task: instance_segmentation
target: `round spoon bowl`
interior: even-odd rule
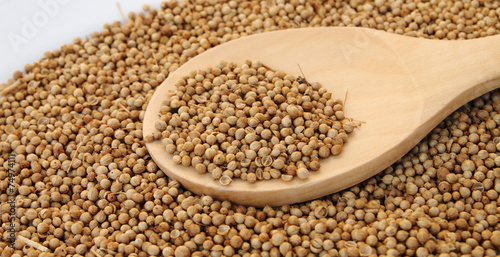
[[[153,134],[156,130],[154,124],[159,118],[159,111],[163,101],[167,98],[169,90],[175,90],[175,82],[190,71],[203,69],[222,60],[242,65],[246,60],[259,61],[274,69],[301,76],[300,66],[308,82],[319,82],[336,98],[345,99],[344,115],[364,123],[351,134],[340,155],[321,159],[321,169],[310,173],[309,179],[303,180],[296,178],[287,183],[279,178],[251,183],[236,178],[227,186],[222,185],[208,174],[199,175],[193,168],[175,164],[160,140],[146,144],[149,153],[166,175],[178,181],[189,190],[201,195],[206,194],[218,199],[231,201],[240,204],[256,206],[292,204],[316,198],[339,191],[363,181],[382,171],[409,151],[449,114],[465,103],[495,88],[500,87],[500,70],[494,68],[500,63],[500,36],[465,41],[442,41],[413,38],[362,28],[307,28],[285,30],[254,35],[234,40],[211,49],[193,58],[171,74],[158,88],[150,101],[145,115],[143,132],[144,136]]]

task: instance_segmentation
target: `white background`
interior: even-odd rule
[[[83,1],[59,0],[0,0],[0,84],[5,82],[12,77],[13,72],[19,70],[24,72],[24,64],[32,63],[42,58],[44,52],[59,49],[61,45],[71,43],[76,36],[83,38],[94,31],[101,31],[105,22],[111,23],[116,20],[123,21],[116,3],[120,3],[122,11],[128,20],[128,12],[142,12],[142,5],[146,3],[155,8],[159,8],[162,1],[158,0],[141,1],[137,0],[87,0]]]

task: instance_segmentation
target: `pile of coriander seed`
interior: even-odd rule
[[[475,99],[451,114],[406,155],[381,173],[344,191],[299,204],[260,208],[238,205],[194,194],[165,176],[147,154],[142,133],[142,123],[147,104],[155,89],[168,75],[194,56],[221,43],[251,34],[290,28],[321,26],[360,26],[411,36],[438,39],[470,39],[500,34],[500,1],[383,1],[324,1],[302,0],[236,1],[208,0],[176,1],[164,2],[159,10],[144,6],[144,13],[130,13],[125,23],[117,22],[105,24],[102,30],[46,53],[40,61],[26,65],[24,71],[14,72],[12,79],[0,85],[2,89],[17,83],[11,90],[0,92],[0,256],[7,256],[229,256],[496,256],[500,255],[500,156],[500,91],[493,91]],[[11,211],[8,155],[14,153],[15,208]],[[10,248],[11,213],[15,216],[15,244]]]
[[[259,62],[248,61],[240,67],[235,64],[221,61],[214,67],[209,67],[203,70],[190,72],[175,83],[175,90],[170,91],[170,97],[165,100],[160,110],[160,118],[155,125],[167,152],[173,155],[174,163],[188,167],[192,167],[200,174],[210,173],[213,179],[217,180],[223,185],[228,185],[235,177],[251,183],[261,180],[278,179],[290,182],[295,176],[304,180],[309,177],[309,170],[316,171],[321,167],[318,159],[340,154],[350,132],[357,126],[353,121],[344,117],[342,99],[334,100],[329,92],[318,83],[310,83],[304,78],[295,76],[271,69]],[[152,134],[149,139],[155,138]]]

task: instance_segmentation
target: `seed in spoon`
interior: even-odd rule
[[[221,185],[225,186],[229,185],[232,181],[232,180],[229,176],[225,175],[223,175],[219,180],[219,181]]]
[[[269,69],[262,64],[248,61],[240,67],[231,63],[221,62],[216,65],[220,72],[209,74],[195,70],[182,77],[175,84],[176,90],[169,90],[169,97],[163,101],[160,113],[160,120],[154,123],[158,133],[165,134],[167,140],[162,140],[168,153],[173,154],[179,163],[187,167],[192,166],[200,173],[211,172],[211,177],[224,185],[229,185],[234,178],[239,178],[251,183],[272,178],[290,182],[294,175],[303,180],[308,179],[311,171],[319,170],[319,157],[326,157],[340,154],[344,144],[355,127],[345,116],[342,99],[333,100],[330,94],[318,82],[310,83],[304,78]],[[296,164],[300,166],[296,172],[290,173],[290,168]],[[331,116],[336,116],[329,122],[324,122]],[[238,162],[233,161],[239,156]],[[237,170],[236,175],[232,172]]]

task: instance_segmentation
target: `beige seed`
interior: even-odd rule
[[[273,160],[271,156],[264,156],[266,157],[262,157],[261,162],[264,167],[268,167],[272,165],[273,164]]]
[[[273,168],[280,170],[284,168],[285,164],[283,160],[281,159],[277,159],[275,160],[274,160],[272,164]]]
[[[262,162],[262,158],[261,157],[257,157],[255,160],[255,165],[258,167],[262,167],[263,166]]]
[[[293,178],[293,176],[292,175],[282,174],[281,177],[283,181],[288,182],[292,180]]]
[[[26,196],[30,194],[31,192],[31,191],[30,187],[29,187],[25,185],[21,185],[20,187],[19,185],[18,191],[20,195]]]
[[[303,180],[307,179],[309,176],[309,171],[305,168],[301,168],[297,169],[297,177]]]
[[[362,256],[369,256],[371,255],[373,251],[371,247],[368,245],[364,245],[360,247],[359,251],[359,255]]]
[[[475,168],[475,164],[471,160],[467,160],[462,163],[461,167],[464,172],[469,171],[473,171]]]
[[[326,158],[330,155],[331,151],[327,146],[323,146],[321,147],[320,147],[318,151],[318,155],[322,158]]]
[[[332,156],[333,155],[335,156],[338,155],[342,152],[342,147],[339,145],[334,145],[331,149]]]
[[[255,183],[257,180],[256,174],[254,173],[248,173],[247,176],[247,181],[251,183]]]
[[[312,146],[308,145],[304,145],[306,146],[302,147],[302,153],[304,156],[308,156],[312,155],[313,151],[314,150]]]
[[[232,181],[232,180],[229,176],[225,175],[223,176],[219,179],[220,184],[224,186],[225,186],[229,185]]]
[[[484,191],[484,187],[482,183],[474,183],[472,187],[472,190],[478,190],[482,192]]]
[[[350,248],[356,248],[357,246],[356,242],[352,241],[349,241],[345,242],[345,247]]]
[[[98,98],[94,96],[90,96],[88,100],[88,103],[92,106],[98,105],[99,101],[99,99]]]
[[[207,98],[204,96],[198,96],[196,99],[197,102],[200,103],[205,103],[207,102]]]

